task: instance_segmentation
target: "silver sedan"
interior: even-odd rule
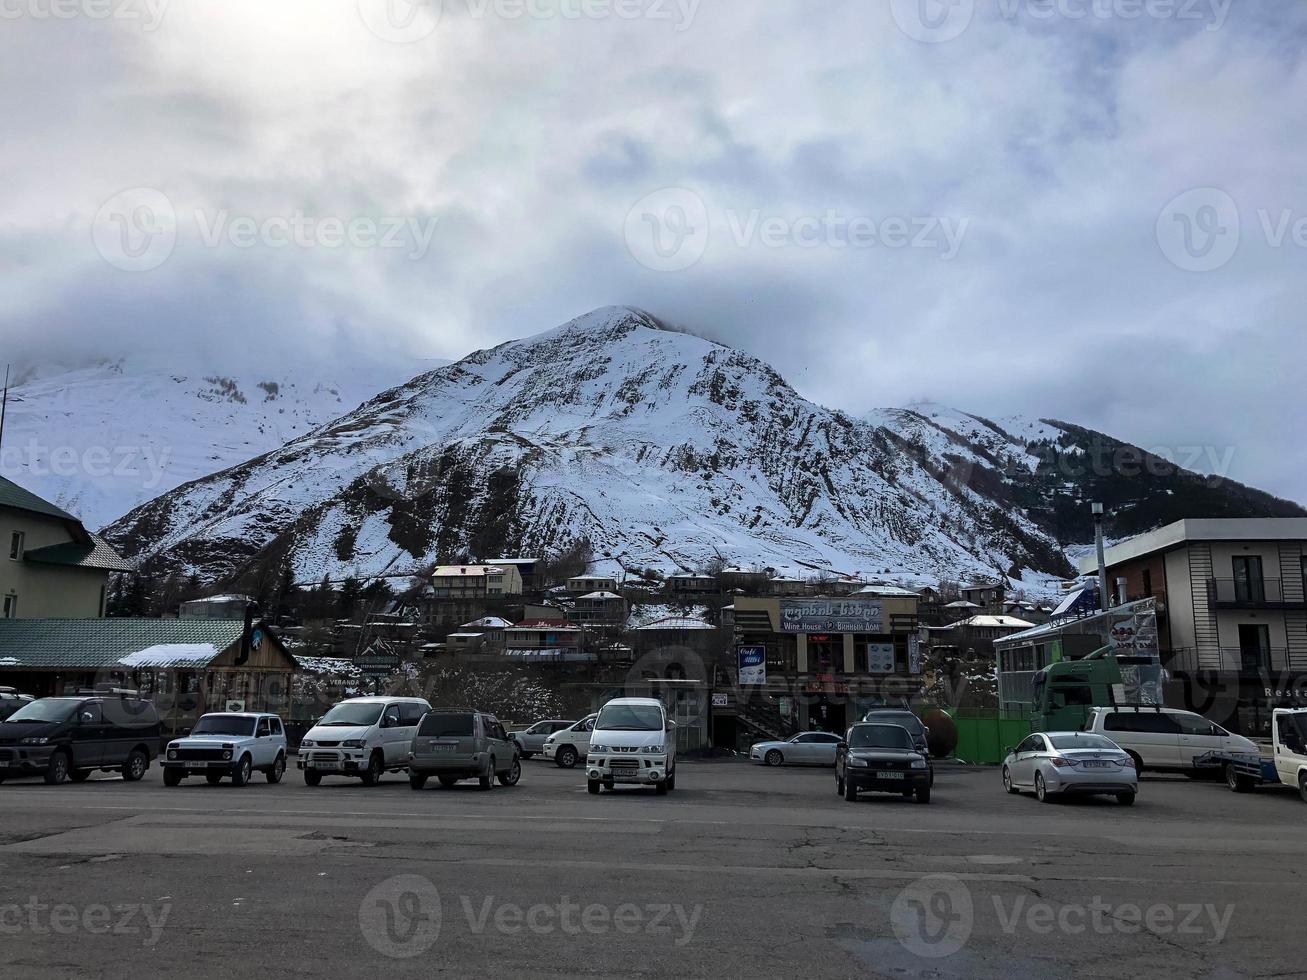
[[[1137,772],[1132,758],[1111,740],[1103,736],[1084,732],[1033,733],[1006,754],[1002,771],[1003,784],[1008,793],[1016,794],[1024,790],[1033,790],[1040,802],[1051,802],[1064,795],[1112,794],[1123,805],[1133,805],[1137,791]]]
[[[757,743],[751,746],[749,757],[751,761],[772,766],[787,764],[820,765],[834,766],[837,746],[842,742],[840,736],[823,732],[804,732],[783,741],[769,741]]]

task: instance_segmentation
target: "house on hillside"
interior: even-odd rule
[[[594,626],[618,626],[625,622],[627,614],[627,603],[620,595],[607,591],[597,591],[580,596],[574,602],[570,618],[573,622]]]
[[[0,580],[0,619],[56,617],[63,618],[95,618],[105,616],[110,573],[129,571],[132,567],[102,538],[87,529],[77,517],[0,476]]]

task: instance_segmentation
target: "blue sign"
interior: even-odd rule
[[[766,682],[766,647],[759,645],[752,646],[737,646],[737,665],[740,684],[761,684]]]

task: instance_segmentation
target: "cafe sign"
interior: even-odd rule
[[[781,633],[883,633],[883,619],[882,604],[879,600],[848,598],[798,598],[780,600]]]

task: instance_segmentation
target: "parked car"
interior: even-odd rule
[[[297,765],[303,772],[306,785],[317,786],[325,774],[362,778],[364,785],[375,785],[386,771],[406,772],[413,737],[421,717],[432,709],[425,699],[408,697],[369,696],[345,700],[332,707],[306,734],[300,744]]]
[[[1093,733],[1077,732],[1033,733],[1007,753],[1002,770],[1003,784],[1008,793],[1017,794],[1026,789],[1033,790],[1040,802],[1052,802],[1062,795],[1113,795],[1122,805],[1133,805],[1137,792],[1137,771],[1132,757],[1108,738]]]
[[[101,694],[43,698],[29,702],[0,723],[0,781],[20,775],[42,775],[46,783],[83,782],[96,770],[120,772],[125,781],[140,781],[157,755],[161,732],[160,720],[152,702],[124,693]]]
[[[751,761],[770,766],[780,766],[784,764],[819,765],[834,765],[837,748],[841,741],[840,736],[823,732],[804,732],[785,740],[766,741],[753,744],[750,748],[749,757]]]
[[[931,795],[931,775],[928,759],[915,748],[910,732],[900,725],[861,722],[850,727],[845,740],[838,745],[835,766],[836,790],[846,801],[855,802],[860,791],[897,793],[906,798],[915,797],[916,803],[929,804]]]
[[[422,789],[430,776],[436,776],[443,787],[451,787],[463,778],[477,778],[482,791],[492,789],[496,778],[503,787],[517,785],[521,774],[520,750],[494,715],[474,710],[441,708],[426,713],[421,720],[411,743],[409,755],[409,782],[414,790]]]
[[[589,715],[564,729],[546,737],[542,749],[542,754],[554,760],[557,765],[563,768],[573,768],[578,762],[586,757],[591,739],[591,733],[598,713]]]
[[[543,751],[545,741],[548,736],[571,727],[575,724],[576,720],[566,720],[553,719],[538,722],[525,729],[508,733],[511,739],[518,744],[522,759],[529,759]]]
[[[0,687],[0,721],[3,721],[25,705],[35,700],[32,696],[21,694],[13,687]]]
[[[162,763],[164,785],[176,786],[189,775],[204,775],[210,784],[214,784],[229,776],[234,786],[242,786],[249,782],[254,771],[262,772],[269,783],[280,783],[286,769],[287,741],[282,720],[275,714],[247,712],[226,712],[203,714],[189,734],[168,744]]]
[[[1102,735],[1115,743],[1132,757],[1137,772],[1148,770],[1184,772],[1193,775],[1207,774],[1194,764],[1197,758],[1211,752],[1255,754],[1259,751],[1255,743],[1242,736],[1234,734],[1196,713],[1177,709],[1147,706],[1143,707],[1092,707],[1083,730]]]
[[[598,794],[601,787],[611,790],[619,783],[653,786],[659,796],[675,789],[676,751],[676,725],[668,715],[662,702],[651,698],[619,698],[608,701],[597,715],[589,741],[589,755],[587,759],[587,789],[592,794]]]
[[[1259,786],[1275,786],[1296,787],[1303,801],[1307,803],[1307,708],[1275,708],[1273,712],[1271,759],[1263,758],[1260,753],[1234,752],[1213,752],[1199,758],[1194,762],[1199,769],[1222,774],[1229,788],[1236,792],[1248,792]]]
[[[905,708],[887,708],[873,708],[866,712],[862,720],[869,723],[896,724],[906,728],[912,737],[914,746],[918,751],[929,758],[929,753],[927,737],[930,730],[915,713]]]

